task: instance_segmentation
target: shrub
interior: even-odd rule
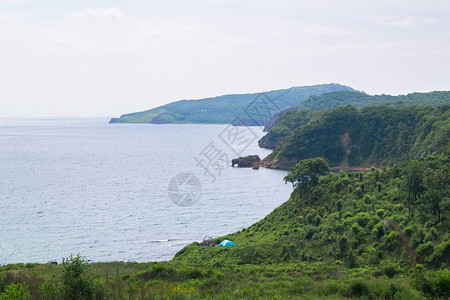
[[[106,299],[106,293],[100,284],[94,281],[88,272],[90,267],[87,261],[79,255],[75,256],[71,256],[63,259],[63,270],[61,275],[62,291],[66,299]]]
[[[427,297],[431,297],[433,298],[438,297],[442,297],[447,298],[450,294],[450,272],[447,268],[442,270],[439,270],[435,272],[430,272],[423,276],[422,275],[421,282],[422,290]]]
[[[385,210],[383,209],[380,209],[376,210],[376,212],[377,216],[381,218],[381,220],[384,216]]]
[[[362,191],[361,187],[357,187],[354,191],[353,193],[357,196],[356,197],[360,199],[361,198],[364,196],[364,192]]]
[[[342,254],[343,253],[346,251],[347,247],[347,240],[345,236],[342,236],[339,240],[339,248]]]
[[[380,222],[376,224],[373,229],[372,232],[377,238],[381,238],[384,234],[384,226],[382,222]]]
[[[405,234],[408,238],[412,238],[411,237],[414,232],[414,231],[413,227],[409,226],[404,229]]]
[[[368,223],[370,221],[370,217],[367,213],[363,212],[356,214],[356,220],[361,227],[365,227]]]
[[[310,227],[306,233],[305,238],[306,240],[310,240],[313,236],[315,234],[315,230],[311,228]]]
[[[183,272],[186,278],[191,279],[197,279],[201,277],[202,275],[202,271],[200,269],[192,267],[187,267]]]
[[[427,258],[426,261],[437,267],[441,264],[449,264],[450,262],[450,241],[447,241],[436,246],[434,251],[432,255]]]
[[[364,281],[360,280],[355,280],[351,282],[349,288],[348,293],[350,297],[360,297],[368,295],[369,290],[367,285]]]
[[[359,224],[354,223],[356,224],[353,224],[351,228],[352,232],[356,235],[365,230],[361,227],[357,225]]]
[[[346,212],[342,214],[341,218],[343,219],[350,218],[353,216],[351,212],[350,211],[346,211]]]
[[[417,257],[418,261],[423,262],[429,256],[434,252],[434,247],[433,243],[429,241],[428,243],[422,244],[416,249]]]
[[[27,268],[33,268],[38,265],[35,263],[28,263],[24,266]]]
[[[343,204],[342,200],[339,199],[336,203],[337,209],[338,210],[340,211],[342,208]]]
[[[383,273],[390,278],[393,278],[397,273],[397,269],[394,265],[390,264],[389,264],[383,267]]]
[[[16,284],[12,283],[6,287],[4,292],[0,297],[1,300],[8,300],[12,299],[17,300],[26,300],[31,299],[31,295],[27,284],[19,283]]]
[[[178,281],[181,277],[176,268],[166,263],[158,263],[149,268],[149,272],[143,272],[149,276],[145,276],[148,280],[152,279],[156,279],[172,281]]]
[[[60,298],[59,297],[59,293],[57,285],[49,281],[45,281],[41,286],[40,285],[39,292],[42,297],[42,299],[51,300]]]

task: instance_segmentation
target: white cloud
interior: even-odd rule
[[[119,7],[101,8],[90,7],[80,11],[74,11],[70,13],[70,17],[77,19],[85,19],[89,18],[98,19],[119,19],[124,18],[124,14],[120,9]]]
[[[395,27],[403,29],[414,29],[424,25],[436,25],[442,22],[438,19],[430,17],[426,17],[420,18],[409,16],[397,18],[388,16],[377,16],[372,18],[372,22],[379,25],[387,27]]]
[[[417,22],[414,17],[407,16],[409,17],[396,18],[385,16],[375,16],[377,17],[373,17],[372,21],[377,24],[380,25],[384,26],[401,28],[405,29],[409,29],[417,27]]]
[[[428,25],[433,25],[441,23],[441,21],[435,18],[423,18],[421,21],[421,23]]]

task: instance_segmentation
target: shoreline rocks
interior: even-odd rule
[[[259,168],[261,161],[260,157],[257,155],[247,155],[249,156],[241,157],[237,158],[232,160],[231,165],[233,167],[238,166],[236,167],[243,168],[248,168],[259,169]]]

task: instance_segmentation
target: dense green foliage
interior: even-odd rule
[[[425,107],[413,106],[396,108],[390,106],[383,105],[366,107],[358,109],[351,106],[340,107],[326,113],[319,119],[297,128],[262,162],[264,166],[287,169],[300,160],[320,156],[326,159],[333,166],[349,167],[356,166],[375,166],[392,165],[399,161],[417,158],[417,157],[429,155],[447,145],[450,140],[450,105],[445,105],[438,107]]]
[[[31,295],[27,284],[17,283],[12,283],[6,287],[4,293],[0,295],[0,299],[3,300],[11,300],[15,299],[20,300],[27,300],[31,299]]]
[[[363,297],[367,299],[420,299],[424,297],[447,297],[450,289],[450,149],[448,146],[441,154],[406,162],[381,170],[373,169],[367,173],[342,171],[318,177],[309,194],[305,194],[301,183],[296,186],[290,199],[259,222],[238,232],[214,239],[218,242],[226,238],[238,244],[231,247],[205,247],[196,242],[179,251],[172,261],[148,263],[105,263],[88,265],[80,257],[70,258],[64,266],[26,264],[0,267],[0,299],[20,290],[31,295],[32,299],[67,299],[76,284],[85,287],[97,286],[97,291],[105,291],[107,299],[213,299],[284,298],[333,299]],[[300,175],[306,166],[319,166],[313,174],[320,174],[326,166],[322,159],[311,159],[297,165],[288,175]],[[410,178],[414,178],[416,197],[409,212],[407,207],[411,191]],[[407,255],[409,247],[415,249],[411,258]],[[99,293],[98,299],[105,297],[104,293]],[[421,171],[419,175],[415,174],[418,166]],[[79,288],[90,292],[91,288]],[[389,224],[398,225],[398,230]]]
[[[219,262],[233,261],[238,264],[247,263],[257,264],[290,261],[327,261],[331,263],[340,260],[349,266],[370,266],[375,267],[381,264],[391,262],[407,265],[408,261],[402,254],[404,250],[396,232],[387,227],[383,220],[392,219],[403,228],[413,247],[417,249],[417,261],[428,267],[439,267],[443,262],[445,266],[450,263],[450,202],[450,165],[449,148],[444,154],[407,162],[381,171],[373,168],[370,172],[347,172],[331,173],[322,177],[312,191],[311,202],[307,194],[302,193],[302,185],[297,185],[290,199],[262,220],[248,228],[225,237],[242,246],[229,249],[219,249],[204,247],[193,244],[178,253],[175,259],[200,262],[204,260]],[[421,179],[422,185],[421,191],[408,213],[409,190],[407,182],[411,171],[411,165],[419,164],[423,171]],[[430,204],[430,198],[427,193],[439,193],[440,218]],[[300,164],[291,169],[290,174],[295,174],[297,168],[303,168]],[[243,247],[249,251],[242,252]]]
[[[329,167],[325,160],[321,158],[315,158],[313,159],[309,159],[303,160],[296,164],[289,170],[289,174],[285,176],[284,181],[292,183],[293,187],[298,188],[299,193],[304,197],[306,197],[311,203],[312,197],[312,191],[317,185],[319,181],[319,177],[326,175],[329,171]]]
[[[383,104],[398,107],[414,105],[421,106],[440,106],[450,103],[450,92],[413,93],[406,95],[395,96],[385,95],[374,95],[374,96],[352,91],[339,91],[324,94],[319,96],[311,96],[298,104],[288,109],[288,111],[275,115],[274,117],[264,129],[270,132],[262,138],[259,142],[260,147],[274,149],[281,144],[284,139],[295,129],[317,119],[331,108],[342,106],[351,105],[355,107],[363,107]]]
[[[296,110],[307,109],[317,111],[326,108],[350,105],[357,107],[361,107],[373,105],[388,104],[395,106],[410,106],[414,105],[423,106],[438,106],[450,103],[450,92],[446,91],[438,91],[427,93],[412,93],[405,95],[394,96],[382,94],[383,95],[368,95],[368,94],[351,91],[339,91],[316,96],[312,96],[293,107]]]
[[[93,280],[88,272],[90,267],[87,261],[78,255],[76,256],[71,256],[63,260],[63,268],[61,276],[61,294],[67,299],[79,300],[84,299],[88,300],[93,299],[106,299],[106,293],[103,289],[102,285]]]
[[[239,117],[241,121],[247,125],[263,125],[270,119],[273,114],[292,106],[313,95],[320,95],[326,93],[343,90],[353,90],[349,87],[337,84],[324,84],[314,86],[294,87],[287,89],[270,91],[262,94],[245,94],[227,95],[216,97],[197,100],[183,100],[175,102],[146,111],[124,115],[119,118],[113,118],[110,123],[216,123],[232,123],[235,119]]]
[[[317,114],[309,110],[302,110],[298,111],[288,111],[281,116],[277,121],[271,128],[269,132],[258,141],[258,145],[262,148],[274,149],[275,148],[282,143],[287,136],[298,127],[303,126],[307,124],[312,120],[314,115]]]
[[[385,276],[389,277],[414,276],[412,261],[406,254],[405,248],[410,246],[417,250],[414,258],[419,264],[420,277],[423,277],[424,292],[435,295],[444,295],[450,286],[450,278],[447,270],[440,273],[439,282],[429,283],[432,278],[426,270],[448,268],[450,263],[450,165],[449,148],[441,155],[407,162],[382,171],[374,169],[367,173],[342,171],[337,174],[331,173],[320,178],[319,183],[312,191],[312,201],[302,192],[299,184],[288,201],[259,222],[246,229],[216,240],[227,238],[237,243],[238,247],[224,248],[203,247],[194,243],[178,253],[173,260],[185,262],[207,263],[222,266],[229,264],[244,265],[266,265],[305,262],[318,268],[331,269],[338,273],[354,269],[375,277]],[[423,186],[411,208],[411,213],[407,210],[409,196],[408,179],[413,165],[420,165],[422,172],[421,181]],[[428,193],[439,193],[440,218],[432,207]],[[384,220],[393,220],[403,231],[399,232],[390,227]],[[426,290],[425,285],[442,285],[437,292],[432,286]],[[403,233],[406,237],[406,246],[399,237]],[[298,165],[292,169],[291,174],[295,172]]]

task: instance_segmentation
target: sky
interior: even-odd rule
[[[236,93],[258,92],[291,87],[327,83],[340,83],[371,94],[403,94],[419,91],[450,90],[450,0],[405,0],[317,0],[313,1],[285,0],[137,0],[117,1],[95,0],[0,0],[0,117],[117,117],[125,113],[150,109],[176,100],[201,98]]]

